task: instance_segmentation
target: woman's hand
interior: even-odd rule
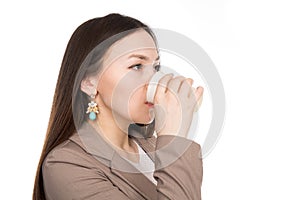
[[[163,135],[176,135],[186,137],[188,133],[191,123],[193,117],[193,113],[196,107],[201,103],[203,94],[203,87],[199,86],[196,89],[192,87],[193,81],[192,79],[183,77],[184,76],[178,76],[174,78],[172,74],[167,74],[160,79],[156,92],[154,102],[155,122],[156,120],[155,128],[158,136]]]

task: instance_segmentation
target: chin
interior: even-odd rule
[[[134,123],[143,124],[150,124],[153,120],[155,118],[149,115],[150,116],[145,115],[147,116],[140,117],[135,120],[134,121],[133,119]]]
[[[146,110],[141,111],[140,109],[140,112],[136,110],[136,113],[135,111],[133,116],[132,114],[132,118],[131,118],[134,123],[143,124],[150,124],[154,119],[154,109],[146,109],[148,110]]]
[[[141,124],[147,124],[151,123],[151,120],[134,120],[134,123]]]

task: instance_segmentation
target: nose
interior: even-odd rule
[[[148,65],[145,70],[145,79],[143,80],[147,80],[146,81],[144,89],[144,90],[146,94],[149,86],[149,84],[152,78],[157,72],[155,68],[151,65]]]

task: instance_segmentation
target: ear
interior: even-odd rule
[[[98,83],[97,77],[93,76],[89,76],[85,78],[81,81],[81,91],[82,91],[88,95],[88,96],[95,95],[96,95],[97,91],[97,87]]]

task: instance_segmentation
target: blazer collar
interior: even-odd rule
[[[88,153],[92,155],[101,162],[110,168],[111,172],[126,182],[130,185],[146,199],[155,199],[157,196],[156,186],[143,174],[140,172],[126,160],[115,151],[111,145],[106,142],[96,130],[91,127],[88,123],[84,123],[82,127],[74,134],[69,138],[74,142],[80,146]],[[148,138],[141,137],[141,133],[143,135],[145,130],[145,126],[139,126],[132,123],[128,128],[129,137],[133,138],[149,156],[154,162],[154,154],[155,150],[156,138],[152,133],[152,136]]]

